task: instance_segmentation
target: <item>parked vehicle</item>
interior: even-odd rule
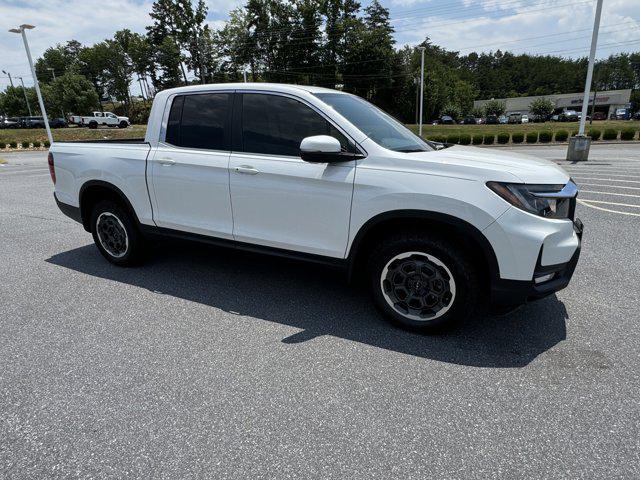
[[[640,111],[639,111],[635,113],[632,118],[634,119],[632,120],[640,120]]]
[[[499,124],[499,121],[498,116],[494,115],[488,115],[486,118],[486,124]]]
[[[508,123],[511,124],[518,124],[522,123],[522,115],[518,113],[513,113],[508,116]]]
[[[456,124],[456,121],[450,116],[444,115],[440,117],[440,122],[438,123],[445,125],[449,125]]]
[[[629,120],[631,117],[631,109],[629,108],[617,108],[613,114],[612,113],[611,119],[616,120]]]
[[[508,123],[508,119],[507,116],[503,115],[500,115],[498,118],[498,123],[501,124],[506,124]]]
[[[392,321],[404,327],[426,331],[441,329],[476,312],[486,297],[494,307],[509,308],[550,294],[567,286],[579,257],[582,223],[573,219],[578,188],[559,165],[516,153],[459,146],[438,149],[371,104],[354,95],[318,87],[261,83],[190,86],[163,91],[155,95],[145,139],[125,141],[55,142],[51,148],[48,160],[59,208],[91,232],[98,249],[107,260],[122,267],[139,263],[147,253],[146,240],[152,237],[173,236],[344,267],[350,278],[368,280],[376,306]]]
[[[45,124],[44,119],[42,116],[33,116],[29,117],[23,117],[22,122],[22,128],[45,128]]]
[[[0,123],[0,128],[5,129],[9,129],[20,128],[20,126],[18,118],[14,117],[7,117],[9,118],[4,118]]]
[[[130,124],[129,118],[118,116],[110,112],[104,112],[94,111],[91,116],[75,116],[69,117],[72,123],[82,126],[86,126],[93,129],[98,128],[98,126],[103,126],[123,128],[127,128]]]
[[[560,114],[559,119],[562,122],[572,122],[579,121],[580,117],[580,115],[577,111],[573,110],[566,110]]]
[[[471,116],[466,116],[468,117],[464,117],[460,122],[460,124],[467,125],[476,125],[477,123],[475,117]]]
[[[529,123],[529,116],[525,114],[523,114],[520,119],[520,123],[525,124],[525,123]]]
[[[553,114],[550,119],[550,121],[555,122],[561,121],[560,120],[560,115],[558,114]]]
[[[51,120],[50,119],[49,125],[50,123],[50,128],[66,128],[68,125],[66,119],[62,118],[55,118]]]
[[[597,111],[591,115],[591,119],[594,120],[605,120],[607,119],[607,115],[605,112]]]

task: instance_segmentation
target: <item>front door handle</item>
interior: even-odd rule
[[[259,170],[258,170],[251,166],[246,165],[242,165],[242,166],[235,167],[235,171],[238,173],[253,175],[259,174]]]
[[[159,158],[158,161],[161,165],[166,166],[168,166],[175,165],[176,161],[170,158]]]

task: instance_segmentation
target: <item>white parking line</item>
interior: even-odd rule
[[[639,183],[640,185],[640,180],[632,180],[616,179],[604,178],[586,177],[579,175],[574,175],[574,178],[581,178],[585,180],[609,181],[613,182],[634,183]]]
[[[605,173],[584,172],[589,175],[600,176],[618,177],[629,178],[627,177],[636,178],[640,178],[640,175],[619,174]],[[579,175],[579,172],[574,172],[570,171],[571,174],[578,173]]]
[[[582,183],[579,185],[584,185],[601,187],[616,188],[629,189],[636,190],[640,190],[640,187],[623,186],[619,185],[608,185],[602,184],[586,183]]]
[[[640,205],[613,202],[597,200],[584,200],[585,202],[612,205],[628,207],[635,208],[640,208]],[[581,200],[583,199],[578,199]]]
[[[629,194],[619,193],[607,192],[595,191],[583,190],[579,193],[590,193],[594,194],[611,195],[619,196],[632,197],[640,198],[640,195]]]
[[[640,217],[640,214],[636,213],[628,212],[624,212],[605,208],[594,205],[592,205],[588,203],[589,201],[578,199],[577,201],[581,204],[589,208],[590,208],[602,211],[621,214],[629,216],[635,216]]]

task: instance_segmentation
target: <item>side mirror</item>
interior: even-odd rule
[[[300,156],[304,161],[316,163],[328,163],[352,160],[356,158],[356,154],[342,152],[340,143],[336,138],[326,135],[305,137],[300,144]]]

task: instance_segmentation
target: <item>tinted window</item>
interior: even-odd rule
[[[292,156],[299,156],[300,144],[303,138],[316,135],[329,135],[338,139],[342,146],[343,150],[353,150],[346,138],[321,116],[309,107],[294,99],[275,95],[261,94],[243,94],[242,115],[243,146],[245,152]]]
[[[370,103],[354,95],[337,93],[319,93],[315,95],[339,113],[366,135],[379,145],[392,150],[402,152],[417,152],[434,150],[431,146],[396,120]]]
[[[230,108],[231,95],[226,93],[213,93],[209,94],[199,94],[180,96],[175,98],[169,115],[165,141],[176,146],[217,150],[229,150],[229,130],[228,123]]]

